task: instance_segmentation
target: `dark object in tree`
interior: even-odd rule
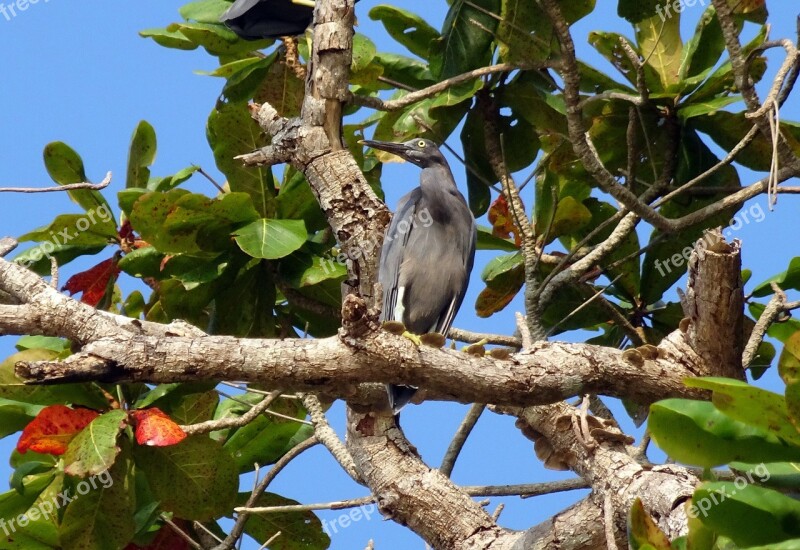
[[[466,201],[457,188],[448,163],[436,145],[430,140],[417,138],[403,143],[363,141],[365,145],[395,154],[422,168],[420,185],[401,199],[386,234],[381,255],[379,277],[383,290],[382,321],[401,321],[409,332],[416,334],[437,333],[446,335],[464,298],[473,265],[477,234],[476,223]],[[388,385],[390,406],[396,414],[408,402],[417,389],[413,387]]]
[[[257,40],[302,34],[312,21],[313,13],[313,2],[301,3],[296,3],[291,0],[236,0],[231,6],[219,19],[240,37],[247,40]]]

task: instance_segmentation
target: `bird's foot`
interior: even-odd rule
[[[422,344],[420,337],[410,332],[406,331],[402,332],[402,336],[408,339],[416,345],[419,346]]]
[[[473,355],[481,357],[485,356],[486,354],[485,344],[489,342],[485,339],[480,340],[480,341],[470,345],[462,349],[463,352]]]
[[[382,326],[384,330],[396,335],[402,335],[407,331],[405,326],[401,321],[385,321]]]
[[[437,348],[442,348],[445,344],[446,338],[443,334],[435,332],[424,334],[419,337],[422,344],[432,347]]]

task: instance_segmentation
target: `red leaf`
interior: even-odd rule
[[[96,265],[88,270],[73,275],[62,288],[73,295],[79,292],[83,293],[80,301],[94,307],[99,303],[105,294],[109,283],[112,279],[115,280],[120,271],[116,259],[113,257]]]
[[[169,526],[165,525],[158,532],[153,540],[145,546],[141,546],[131,543],[124,548],[124,550],[189,550],[190,548],[187,541],[180,536],[174,529]],[[188,529],[188,522],[180,519],[173,519],[173,522],[177,524],[184,531]]]
[[[510,238],[513,233],[515,242],[518,246],[522,243],[512,219],[507,202],[504,196],[500,195],[492,204],[488,211],[488,220],[492,225],[493,231],[493,235],[503,238]]]
[[[25,428],[17,444],[17,451],[23,454],[30,450],[41,453],[60,455],[66,451],[68,443],[84,428],[100,414],[96,411],[84,408],[77,408],[73,409],[63,405],[52,405],[44,408]]]
[[[135,237],[133,229],[129,219],[126,219],[123,223],[118,232],[119,238],[130,243],[134,241]]]
[[[159,446],[167,446],[176,444],[186,438],[187,434],[165,413],[157,408],[150,408],[131,411],[136,424],[135,436],[138,443],[142,445]]]

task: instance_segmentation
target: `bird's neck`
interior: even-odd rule
[[[449,166],[445,163],[427,167],[422,170],[420,178],[420,184],[423,194],[430,196],[434,196],[444,194],[452,194],[455,190],[457,193],[457,188]]]
[[[464,203],[463,197],[458,190],[448,164],[427,167],[422,170],[420,180],[420,185],[426,207],[430,210],[430,215],[436,220],[442,222],[450,219],[452,215],[453,199]]]

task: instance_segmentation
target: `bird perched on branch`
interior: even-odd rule
[[[436,145],[428,139],[415,138],[402,144],[378,141],[361,141],[362,144],[397,155],[421,168],[420,185],[402,198],[386,233],[380,260],[379,280],[383,288],[383,304],[381,319],[386,322],[401,322],[409,333],[420,335],[435,333],[442,336],[438,339],[441,346],[465,295],[473,265],[477,234],[476,222],[464,198],[458,190],[448,163]],[[395,414],[410,401],[417,387],[388,385],[389,402]]]
[[[257,40],[302,34],[311,23],[313,16],[314,0],[236,0],[219,19],[240,37],[247,40]]]

